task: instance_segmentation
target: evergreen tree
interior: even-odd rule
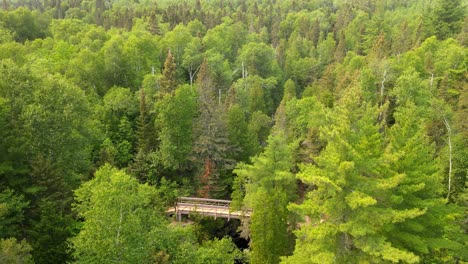
[[[248,122],[246,119],[246,112],[237,104],[233,104],[235,105],[230,106],[226,114],[228,131],[229,133],[229,139],[232,144],[238,148],[238,151],[235,156],[235,160],[247,162],[249,158],[253,156],[256,152],[256,136],[248,127]]]
[[[336,108],[329,116],[331,124],[321,128],[321,136],[327,140],[327,146],[315,160],[317,164],[303,165],[299,178],[305,183],[315,185],[316,189],[310,192],[303,203],[292,207],[305,217],[306,222],[297,233],[298,238],[294,255],[284,261],[288,263],[347,263],[370,262],[398,262],[415,263],[421,261],[437,250],[443,248],[456,248],[458,244],[443,238],[444,227],[449,226],[443,200],[440,194],[441,178],[435,162],[432,157],[433,153],[432,146],[426,141],[423,123],[417,117],[413,108],[404,108],[396,117],[396,123],[390,130],[388,139],[380,131],[380,126],[378,122],[378,109],[362,101],[359,88],[350,88]]]
[[[227,195],[226,188],[231,185],[229,181],[226,177],[227,170],[231,169],[235,161],[230,158],[235,150],[230,142],[225,120],[223,118],[223,108],[216,99],[216,91],[213,80],[206,61],[202,65],[198,75],[197,84],[199,115],[195,121],[194,128],[194,132],[195,140],[193,150],[195,160],[200,169],[198,180],[200,185],[197,193],[202,197],[222,197]]]
[[[435,7],[430,15],[426,17],[426,27],[427,37],[430,37],[432,35],[436,35],[439,40],[443,40],[452,37],[460,32],[462,28],[463,22],[466,16],[465,7],[461,0],[454,0],[448,1],[442,0],[438,0]]]
[[[159,22],[155,13],[156,12],[152,12],[149,17],[148,20],[148,28],[149,32],[150,32],[154,35],[159,35],[160,33],[160,27]]]
[[[460,213],[460,209],[446,204],[447,201],[443,198],[444,189],[443,182],[443,176],[437,162],[433,159],[435,151],[434,145],[429,143],[425,125],[415,105],[411,101],[396,108],[395,118],[396,124],[388,130],[390,143],[387,147],[387,151],[395,154],[397,158],[392,164],[392,172],[404,176],[396,188],[392,190],[390,204],[397,211],[413,210],[417,208],[424,213],[419,216],[396,223],[384,231],[389,242],[406,249],[418,255],[423,262],[430,261],[441,251],[459,251],[463,246],[452,240],[454,238],[447,235],[447,231],[456,227],[455,216]]]
[[[71,214],[72,188],[75,184],[74,182],[67,182],[59,168],[50,159],[40,155],[32,161],[31,181],[32,180],[31,186],[27,192],[31,202],[31,207],[27,215],[30,227],[27,232],[30,243],[33,248],[32,253],[35,263],[65,262],[69,260],[67,240],[72,234],[71,228],[75,223],[72,218]]]
[[[290,172],[293,167],[291,153],[287,146],[283,133],[278,133],[269,137],[268,145],[263,153],[252,159],[252,165],[240,163],[234,171],[237,175],[234,197],[240,198],[245,189],[245,196],[243,200],[244,206],[252,209],[250,224],[251,250],[251,263],[279,263],[280,257],[290,254],[291,244],[291,235],[289,231],[288,223],[291,223],[287,206],[293,199],[295,194],[295,182],[294,175]]]
[[[290,79],[288,79],[284,85],[283,99],[282,100],[276,111],[275,116],[275,124],[276,128],[281,129],[286,135],[287,127],[289,127],[287,124],[286,110],[286,106],[288,102],[294,99],[296,99],[296,87],[294,82]]]
[[[161,96],[168,93],[173,93],[175,90],[177,86],[176,73],[176,64],[173,56],[170,49],[169,48],[168,53],[166,59],[164,63],[164,67],[162,75],[160,81],[160,89],[161,87],[160,94]]]
[[[137,132],[136,130],[137,142],[138,152],[142,152],[144,154],[148,153],[154,146],[153,138],[154,134],[152,129],[150,113],[149,115],[147,108],[146,95],[144,89],[140,89],[139,112],[139,116],[137,122]]]

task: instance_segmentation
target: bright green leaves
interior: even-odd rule
[[[414,68],[410,68],[403,73],[397,80],[395,88],[392,91],[392,95],[396,96],[398,105],[403,105],[409,101],[410,101],[417,105],[422,114],[427,114],[427,108],[430,106],[433,93],[427,82],[423,81],[419,76],[418,72],[416,72]]]
[[[274,50],[265,43],[256,43],[250,42],[242,47],[239,51],[239,55],[237,57],[237,63],[236,63],[238,67],[243,67],[244,75],[257,75],[263,78],[274,77],[278,76],[279,69],[277,64],[275,58]]]
[[[365,207],[376,204],[377,200],[374,198],[361,192],[357,191],[355,191],[345,197],[345,200],[347,204],[352,208],[350,209],[355,209],[359,207]]]
[[[156,122],[156,126],[161,128],[159,135],[159,139],[160,143],[159,148],[158,155],[161,160],[161,164],[166,168],[177,169],[184,166],[193,146],[193,134],[192,127],[195,116],[197,112],[197,106],[196,95],[189,85],[179,87],[175,92],[175,95],[166,95],[162,100],[157,102],[158,115]]]
[[[268,145],[263,153],[252,159],[252,166],[241,162],[234,171],[238,175],[236,181],[235,190],[233,195],[235,199],[241,199],[243,190],[245,190],[245,196],[243,200],[243,205],[253,210],[250,222],[252,255],[251,256],[251,263],[279,263],[279,257],[289,253],[290,237],[288,230],[288,224],[289,214],[286,208],[287,204],[292,200],[295,194],[295,185],[294,176],[290,171],[292,167],[291,152],[286,143],[283,134],[279,133],[270,137],[268,141]]]
[[[27,40],[35,40],[33,39],[44,37],[46,32],[46,27],[49,21],[46,15],[36,11],[31,11],[29,8],[21,7],[11,12],[4,12],[0,18],[1,21],[5,28],[9,30],[14,33],[14,39],[19,42],[24,42]]]
[[[266,114],[270,114],[274,113],[274,106],[281,101],[280,93],[276,87],[278,80],[272,77],[267,79],[264,79],[256,75],[251,75],[244,79],[240,79],[232,86],[235,90],[236,94],[236,98],[242,108],[247,110],[251,113],[258,111]]]
[[[374,237],[369,239],[359,240],[355,242],[364,252],[369,253],[370,256],[366,258],[364,263],[368,263],[371,261],[376,261],[376,257],[382,259],[381,262],[385,263],[384,260],[390,261],[394,263],[403,261],[406,263],[418,263],[421,259],[413,253],[398,249],[392,246],[390,243],[386,242],[381,238],[376,238]]]
[[[84,184],[76,192],[76,200],[75,209],[84,222],[79,234],[71,240],[74,250],[74,254],[80,264],[92,262],[109,263],[113,262],[134,263],[148,262],[155,250],[151,245],[153,230],[165,224],[160,215],[161,206],[156,189],[147,185],[141,185],[135,179],[121,171],[106,165],[97,171],[94,179]]]
[[[161,195],[168,195],[165,189],[158,190],[154,187],[146,184],[140,184],[137,179],[107,164],[98,170],[93,179],[83,184],[75,193],[76,202],[74,208],[79,217],[83,220],[79,233],[74,237],[70,239],[76,263],[153,263],[232,263],[236,259],[242,259],[242,254],[235,246],[230,239],[225,238],[206,242],[198,247],[193,227],[174,224],[170,225],[163,215],[164,213]]]
[[[235,23],[230,19],[226,19],[225,22],[211,29],[209,29],[203,39],[203,43],[207,51],[212,50],[220,54],[224,54],[225,58],[232,62],[235,61],[235,57],[239,48],[243,45],[245,41],[246,31],[241,23]]]
[[[240,260],[243,256],[239,249],[235,245],[229,238],[223,238],[221,239],[217,239],[210,241],[205,242],[197,251],[197,263],[202,264],[230,264],[235,262],[235,260]]]
[[[415,263],[431,251],[449,247],[439,244],[434,246],[429,242],[441,236],[447,223],[443,224],[441,219],[447,219],[439,213],[445,209],[440,196],[441,179],[432,156],[433,150],[424,134],[424,123],[418,119],[420,115],[411,101],[398,106],[394,115],[396,123],[385,134],[381,132],[378,116],[382,110],[362,101],[359,87],[350,87],[335,108],[328,113],[328,126],[321,127],[321,137],[327,141],[326,147],[315,160],[316,164],[308,164],[303,166],[298,176],[303,182],[314,185],[315,189],[309,192],[303,204],[290,207],[305,217],[306,222],[297,233],[298,238],[294,255],[286,259],[286,263],[301,263],[301,258],[307,257],[312,263],[322,263],[327,260],[332,263],[389,261]],[[409,78],[401,77],[401,83],[412,80],[416,83],[422,82]],[[403,100],[403,91],[399,91],[397,99]],[[447,239],[447,244],[454,243]]]
[[[4,61],[0,74],[2,81],[0,85],[0,96],[9,101],[9,109],[10,113],[8,122],[10,134],[8,138],[13,137],[8,142],[12,149],[19,149],[23,158],[30,157],[30,161],[41,154],[50,158],[60,166],[66,173],[80,173],[88,168],[90,156],[90,145],[95,137],[91,111],[88,100],[82,90],[58,76],[45,76],[33,74],[27,69],[22,69],[10,62]]]

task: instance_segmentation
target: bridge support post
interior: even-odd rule
[[[183,221],[182,220],[182,214],[178,212],[176,214],[176,220],[179,222]]]

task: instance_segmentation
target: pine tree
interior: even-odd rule
[[[305,223],[298,232],[295,252],[292,257],[285,259],[285,263],[330,263],[395,262],[416,263],[424,259],[437,250],[444,248],[457,248],[457,244],[444,238],[443,231],[450,224],[444,214],[448,209],[444,207],[444,202],[440,194],[441,178],[433,157],[433,148],[426,140],[423,122],[419,121],[416,109],[409,107],[400,109],[396,116],[396,124],[390,129],[388,137],[380,131],[378,120],[379,109],[362,101],[360,89],[355,87],[348,90],[334,111],[329,114],[330,125],[321,128],[321,136],[329,142],[326,147],[315,160],[316,164],[304,165],[299,176],[302,181],[316,187],[302,204],[292,207],[305,217]]]
[[[466,15],[465,12],[465,6],[461,0],[453,0],[449,1],[443,0],[438,0],[435,7],[432,11],[432,13],[425,17],[426,21],[426,27],[427,37],[430,37],[432,35],[436,35],[439,40],[443,40],[453,36],[461,31],[463,25],[463,21]]]
[[[36,263],[45,263],[49,261],[56,262],[66,262],[69,257],[67,253],[67,239],[72,236],[70,226],[74,223],[71,214],[72,191],[71,184],[66,182],[63,174],[50,159],[40,155],[31,162],[32,170],[31,175],[32,183],[30,188],[31,202],[31,206],[27,216],[30,226],[27,231],[29,240],[33,248],[32,254]]]
[[[151,156],[157,144],[156,135],[151,115],[147,109],[147,103],[146,94],[143,88],[140,90],[139,115],[137,121],[137,128],[136,132],[137,148],[134,158],[133,162],[129,165],[128,170],[131,174],[140,180],[140,182],[145,182],[154,180],[154,169],[151,168]]]
[[[144,89],[140,89],[139,112],[139,116],[137,122],[137,132],[136,130],[137,142],[138,152],[142,152],[144,154],[148,153],[152,149],[153,145],[152,138],[154,137],[152,129],[152,125],[150,123],[151,118],[147,110],[146,103],[146,97]]]
[[[199,111],[199,115],[194,124],[194,145],[193,150],[195,162],[198,163],[200,170],[198,177],[199,186],[198,191],[198,195],[202,197],[223,197],[227,195],[227,189],[231,184],[226,177],[227,170],[232,168],[235,162],[232,158],[235,149],[230,142],[225,119],[223,119],[224,115],[224,107],[220,105],[216,97],[216,90],[206,60],[202,65],[198,74],[197,81],[197,87]]]
[[[169,50],[166,59],[164,63],[164,68],[161,79],[160,80],[160,85],[161,89],[160,94],[162,97],[164,94],[171,93],[175,90],[177,85],[176,74],[176,64],[174,58],[170,49]]]
[[[462,246],[447,238],[446,231],[455,227],[453,217],[459,209],[447,205],[443,195],[443,176],[438,165],[434,160],[435,152],[434,145],[429,143],[429,139],[426,133],[425,124],[415,105],[411,101],[396,108],[395,117],[396,124],[389,129],[389,144],[386,151],[394,154],[397,159],[392,162],[392,172],[398,175],[404,175],[397,187],[393,189],[389,205],[397,211],[419,210],[424,213],[415,218],[410,218],[387,227],[385,234],[389,242],[413,252],[424,262],[429,262],[434,253],[441,250],[456,251]]]
[[[256,136],[254,132],[248,129],[248,122],[246,119],[246,114],[240,105],[236,104],[232,104],[228,109],[226,114],[228,133],[229,131],[229,139],[232,144],[238,148],[238,151],[235,156],[235,160],[240,161],[247,162],[251,156],[255,155],[256,149]]]
[[[347,51],[346,46],[346,42],[345,35],[342,31],[339,35],[338,45],[337,46],[334,55],[334,60],[339,63],[341,63],[346,56]]]
[[[294,81],[290,79],[289,79],[285,82],[284,87],[283,98],[275,113],[275,126],[285,132],[288,126],[287,125],[286,108],[287,103],[293,99],[296,99],[296,87]]]
[[[148,20],[148,31],[152,33],[154,35],[159,35],[160,33],[160,28],[158,20],[156,16],[155,12],[152,12],[149,17]]]
[[[252,208],[252,213],[250,221],[251,239],[251,263],[279,263],[280,257],[290,254],[291,236],[289,232],[288,222],[290,218],[287,208],[288,203],[292,201],[294,197],[296,187],[294,175],[290,172],[293,166],[291,153],[287,145],[284,135],[280,132],[269,137],[268,145],[262,154],[252,159],[252,165],[242,163],[238,165],[234,172],[238,175],[236,180],[237,186],[234,195],[238,199],[242,196],[243,188],[245,191],[244,205],[248,208]]]
[[[344,97],[341,106],[331,115],[332,123],[328,128],[322,128],[321,132],[327,139],[328,145],[316,159],[317,165],[306,165],[301,168],[301,172],[298,176],[304,183],[316,186],[316,189],[309,193],[303,204],[296,207],[305,217],[306,222],[297,233],[298,238],[294,255],[287,259],[286,263],[341,263],[358,262],[353,259],[355,248],[355,243],[353,239],[358,239],[366,235],[366,228],[373,230],[369,221],[363,221],[360,226],[354,226],[354,230],[343,230],[346,225],[359,223],[355,217],[362,221],[365,214],[369,217],[374,212],[368,212],[365,208],[377,202],[368,191],[370,183],[378,181],[371,178],[372,168],[378,160],[381,150],[381,143],[378,134],[378,128],[373,122],[372,109],[365,105],[360,108],[359,95],[352,93]],[[367,177],[360,173],[368,173]],[[364,151],[360,156],[359,151]],[[365,259],[365,254],[360,259]]]

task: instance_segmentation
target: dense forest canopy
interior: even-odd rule
[[[467,214],[468,128],[467,58],[468,28],[466,0],[211,0],[1,0],[0,19],[0,263],[414,263],[468,263]],[[165,213],[179,195],[232,200],[232,210],[252,209],[252,217],[241,222],[190,216],[190,223],[177,223]],[[243,238],[250,242],[247,248],[240,245]]]

